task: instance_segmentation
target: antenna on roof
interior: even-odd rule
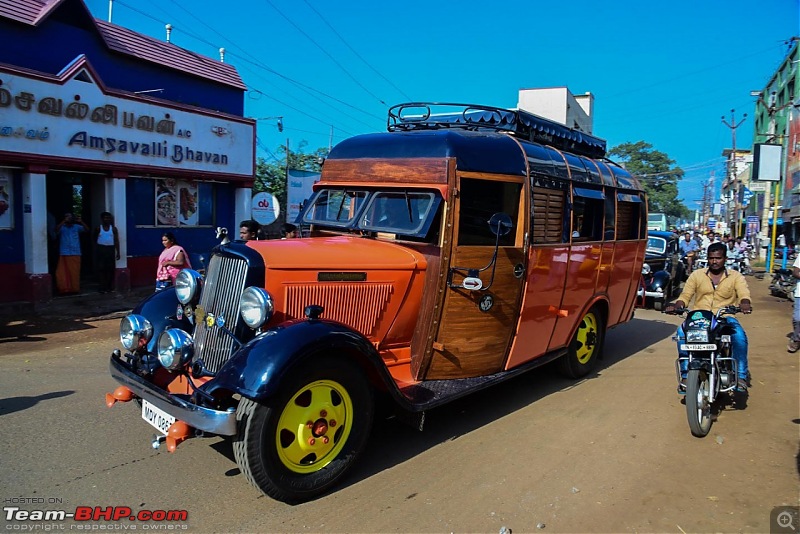
[[[219,49],[220,58],[220,62],[224,63],[225,53],[225,49],[224,47]]]
[[[112,21],[113,1],[114,0],[109,0],[108,17],[108,22],[111,23]]]
[[[172,30],[172,25],[170,24],[166,24],[165,29],[166,27],[166,40],[169,44]]]

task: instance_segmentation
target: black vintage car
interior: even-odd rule
[[[685,267],[680,258],[679,236],[672,232],[649,230],[648,235],[648,242],[642,272],[642,279],[638,294],[641,304],[646,307],[649,302],[653,302],[653,307],[657,310],[662,310],[666,302],[679,294],[681,281],[685,279]]]

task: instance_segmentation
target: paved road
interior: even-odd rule
[[[755,313],[742,319],[750,338],[753,387],[746,411],[724,410],[705,440],[690,436],[684,408],[675,392],[673,333],[679,319],[648,310],[638,311],[635,321],[609,332],[603,365],[596,375],[575,384],[546,367],[428,414],[425,431],[421,434],[395,421],[380,421],[372,433],[365,456],[345,484],[319,500],[294,507],[270,500],[248,485],[235,464],[229,443],[219,438],[191,439],[172,454],[155,452],[148,447],[152,434],[133,403],[105,408],[102,395],[115,387],[108,373],[108,353],[116,347],[117,320],[73,321],[71,331],[59,331],[58,322],[21,340],[13,337],[0,339],[0,501],[24,510],[126,505],[135,510],[187,510],[189,519],[169,525],[194,532],[497,532],[504,526],[516,532],[769,532],[772,507],[798,504],[798,399],[798,355],[786,354],[784,334],[790,329],[791,303],[767,296],[767,282],[752,280]],[[94,526],[143,530],[155,523],[101,521]],[[20,524],[6,520],[5,511],[0,526],[5,533]]]

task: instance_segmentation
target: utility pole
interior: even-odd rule
[[[286,143],[286,175],[287,187],[288,189],[289,171],[289,158],[290,154],[289,147],[289,138],[287,138]]]
[[[735,109],[731,109],[731,120],[729,124],[722,115],[722,122],[731,130],[732,136],[732,160],[731,165],[728,169],[729,184],[731,177],[734,181],[734,207],[736,231],[735,236],[740,235],[739,199],[739,183],[736,168],[737,155],[736,148],[736,129],[745,121],[747,114],[745,113],[740,121],[736,124],[735,117]]]

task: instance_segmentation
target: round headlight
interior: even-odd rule
[[[128,350],[134,350],[146,346],[153,335],[153,328],[151,324],[147,319],[140,315],[130,314],[121,320],[120,327],[120,339],[123,346]]]
[[[646,263],[644,263],[642,267],[642,274],[646,275],[651,273],[651,267]]]
[[[258,328],[267,322],[271,318],[274,308],[273,299],[264,289],[252,286],[245,289],[240,298],[240,311],[242,318],[249,328],[255,329]]]
[[[175,370],[183,367],[188,364],[193,355],[193,341],[190,335],[179,329],[170,329],[161,333],[158,340],[157,349],[158,359],[162,366],[170,370]]]
[[[175,286],[176,295],[179,301],[185,305],[190,303],[196,297],[202,276],[199,273],[191,269],[182,269],[176,277]]]

